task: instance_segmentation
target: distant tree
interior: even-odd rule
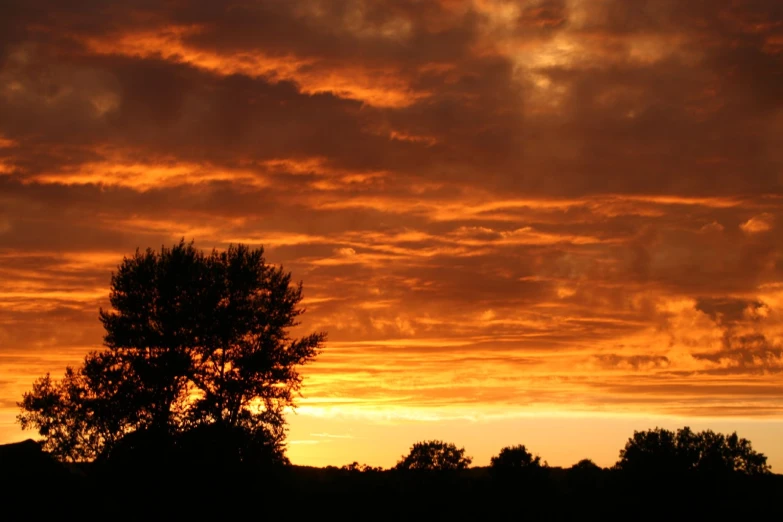
[[[673,432],[659,428],[641,432],[635,431],[633,436],[626,444],[620,453],[620,461],[615,466],[624,471],[665,472],[678,469],[680,465],[678,452],[676,446],[676,436]]]
[[[769,472],[766,456],[753,450],[750,441],[738,437],[736,433],[727,436],[715,433],[710,430],[696,433],[686,427],[674,432],[659,428],[641,432],[635,432],[620,452],[620,459],[615,466],[619,470],[635,473],[660,474],[695,472],[707,473],[712,475],[734,473],[749,475],[765,474]]]
[[[359,472],[378,472],[383,471],[383,467],[376,467],[365,464],[360,464],[356,461],[346,465],[343,465],[340,469],[344,471]]]
[[[150,249],[123,260],[111,279],[110,310],[99,311],[105,331],[105,351],[88,355],[81,369],[68,369],[62,382],[52,382],[48,375],[38,380],[19,404],[22,411],[18,418],[23,428],[36,428],[44,438],[45,448],[64,460],[88,460],[111,451],[122,437],[135,431],[154,441],[161,436],[173,436],[200,426],[219,425],[228,428],[219,432],[225,440],[234,440],[240,431],[248,440],[258,439],[260,446],[281,449],[284,436],[283,409],[292,405],[302,383],[298,367],[312,360],[320,350],[325,334],[317,333],[293,340],[288,333],[301,313],[302,284],[292,285],[290,273],[265,263],[262,248],[252,250],[243,245],[231,246],[225,251],[206,254],[183,242],[156,252]]]
[[[472,458],[465,455],[465,448],[457,448],[454,444],[445,442],[438,440],[430,440],[415,443],[407,456],[402,456],[400,461],[396,464],[395,469],[400,470],[460,470],[468,468],[472,462]]]
[[[603,469],[597,465],[590,459],[582,459],[567,470],[567,480],[570,485],[580,491],[590,490],[596,488],[601,481],[603,473]]]
[[[586,458],[581,460],[575,464],[570,468],[571,470],[590,471],[600,470],[603,469],[596,464],[589,458]]]
[[[524,445],[517,445],[502,448],[498,455],[491,457],[490,467],[497,470],[515,470],[536,469],[542,467],[540,457],[529,452]]]

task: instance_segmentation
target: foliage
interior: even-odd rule
[[[753,450],[750,441],[739,438],[736,432],[728,436],[711,431],[693,432],[688,426],[675,432],[659,428],[641,432],[636,431],[620,452],[620,458],[615,467],[623,471],[653,474],[665,474],[689,472],[698,472],[716,475],[735,473],[750,475],[765,474],[769,472],[766,456]]]
[[[98,432],[91,426],[90,419],[82,396],[83,384],[80,373],[68,367],[63,379],[59,382],[53,381],[48,373],[34,382],[32,391],[24,394],[20,407],[24,411],[18,418],[23,429],[37,428],[41,436],[45,437],[44,449],[65,460],[76,461],[91,457],[96,453],[96,449],[102,445],[98,440]]]
[[[20,406],[23,412],[17,417],[23,429],[36,428],[44,440],[43,449],[65,461],[78,461],[94,459],[106,446],[111,446],[138,423],[137,411],[133,407],[132,401],[119,399],[132,397],[136,388],[130,374],[123,374],[123,367],[117,364],[111,353],[100,353],[92,352],[85,357],[84,364],[76,370],[68,366],[62,381],[53,381],[48,373],[34,382],[32,391],[24,394]]]
[[[567,469],[566,477],[569,484],[572,488],[583,491],[590,491],[600,486],[607,476],[604,469],[595,464],[591,459],[583,459]]]
[[[588,471],[599,470],[602,469],[589,458],[585,458],[573,465],[570,469]]]
[[[472,461],[471,457],[465,455],[465,448],[457,448],[454,444],[445,442],[438,440],[430,440],[415,443],[407,456],[402,456],[394,469],[403,470],[460,470],[468,468]]]
[[[173,436],[199,427],[216,424],[243,431],[249,440],[263,440],[281,451],[284,434],[283,410],[293,404],[302,382],[298,367],[312,360],[320,350],[325,334],[317,333],[293,340],[288,334],[290,328],[297,326],[303,285],[291,284],[291,274],[265,263],[262,248],[252,250],[243,245],[231,246],[225,251],[206,254],[183,242],[156,252],[150,249],[123,260],[111,279],[110,310],[100,310],[100,317],[106,332],[104,339],[106,350],[88,355],[79,370],[68,369],[61,382],[53,382],[48,375],[38,380],[19,404],[22,411],[18,418],[23,428],[36,428],[45,439],[45,448],[63,460],[85,460],[109,453],[114,445],[131,432],[141,431]]]
[[[125,472],[137,471],[146,474],[154,472],[172,472],[189,473],[191,478],[219,473],[238,473],[248,469],[258,470],[264,467],[284,465],[290,463],[285,455],[282,440],[277,440],[272,433],[264,429],[254,432],[240,427],[214,423],[203,424],[174,435],[151,428],[144,428],[129,433],[99,457],[98,461]]]
[[[340,469],[344,471],[359,472],[365,473],[366,472],[379,472],[383,471],[383,467],[376,467],[365,464],[360,464],[356,461],[346,465],[343,465]]]
[[[589,473],[598,472],[602,470],[602,468],[596,464],[590,458],[586,458],[581,460],[572,466],[569,470],[580,472]]]
[[[492,457],[490,464],[493,469],[500,470],[521,470],[538,468],[542,468],[540,456],[533,456],[523,444],[503,448],[498,455]]]

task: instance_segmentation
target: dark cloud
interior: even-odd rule
[[[649,356],[645,355],[623,356],[615,354],[603,354],[595,356],[599,363],[608,367],[614,367],[627,366],[634,370],[648,370],[652,368],[665,368],[669,366],[670,362],[668,358],[664,356]]]
[[[728,326],[747,319],[747,311],[754,312],[766,308],[764,304],[758,301],[752,301],[734,298],[702,298],[697,301],[696,308],[705,313],[717,323]]]
[[[697,359],[710,361],[716,363],[724,363],[729,366],[715,370],[727,374],[747,373],[779,373],[783,371],[783,346],[768,339],[764,334],[756,333],[737,335],[727,332],[724,336],[722,349],[711,353],[693,355]]]

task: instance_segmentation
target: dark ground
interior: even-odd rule
[[[176,469],[147,462],[136,466],[61,465],[30,445],[16,447],[13,454],[0,452],[0,520],[263,520],[267,519],[410,520],[476,519],[481,520],[703,520],[707,518],[749,520],[776,519],[783,510],[783,474],[754,477],[732,476],[631,476],[608,470],[565,470],[552,467],[536,473],[497,476],[487,468],[474,468],[460,472],[347,471],[334,468],[289,467],[264,471],[193,467]]]

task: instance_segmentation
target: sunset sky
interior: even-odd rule
[[[138,247],[158,249],[184,238],[205,251],[239,242],[265,247],[267,262],[284,265],[303,284],[306,310],[299,333],[325,329],[329,337],[322,355],[305,370],[304,396],[290,422],[288,455],[295,464],[340,465],[353,461],[389,467],[417,440],[436,438],[462,445],[480,466],[507,444],[524,444],[552,465],[569,466],[585,456],[610,466],[633,429],[693,427],[748,437],[778,473],[783,472],[783,3],[778,0],[503,0],[103,1],[5,0],[0,5],[0,443],[36,436],[15,425],[16,403],[35,378],[49,371],[57,377],[103,343],[98,309],[107,306],[111,271]]]

